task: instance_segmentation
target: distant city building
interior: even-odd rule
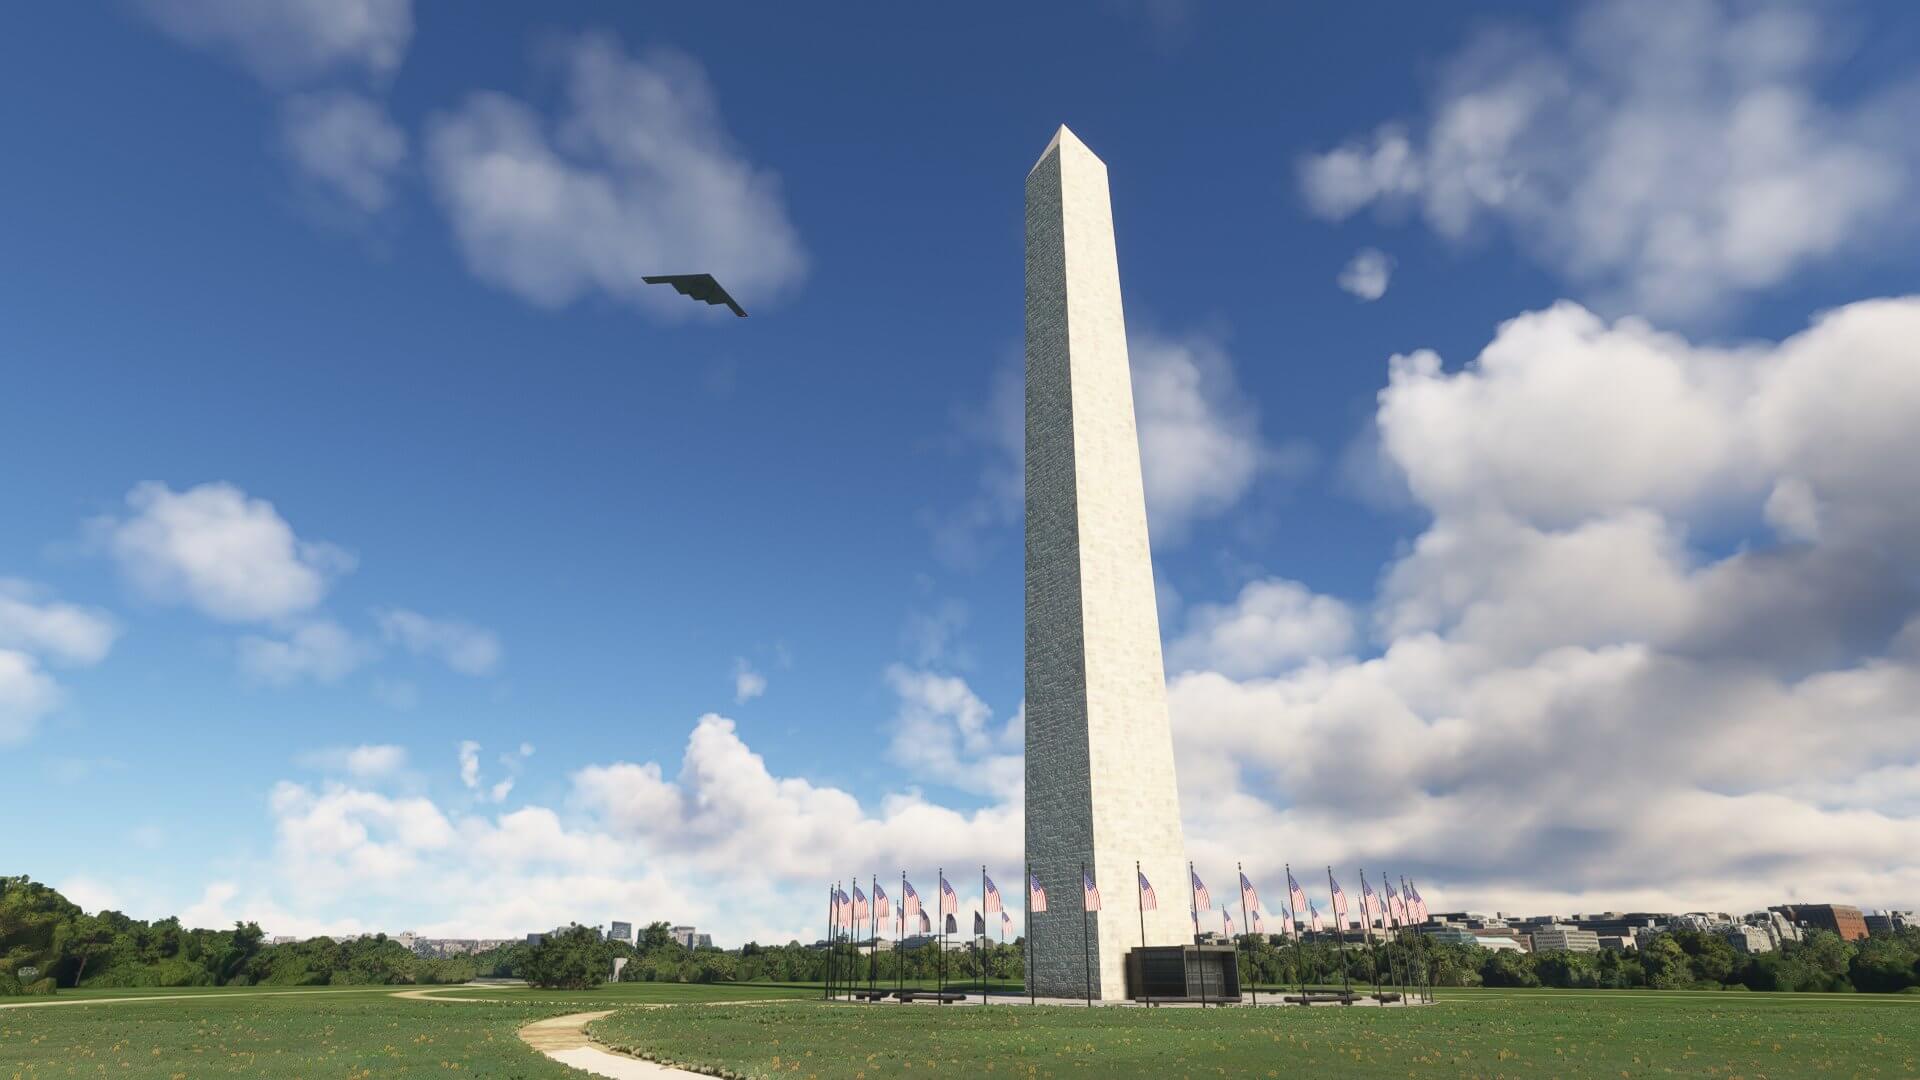
[[[536,946],[542,943],[546,937],[546,933],[528,933],[526,936],[526,944],[532,946]]]
[[[1592,931],[1603,938],[1611,937],[1632,939],[1638,931],[1665,926],[1672,916],[1664,913],[1636,912],[1632,913],[1602,912],[1586,914],[1576,914],[1566,921],[1579,928]]]
[[[470,955],[495,949],[514,943],[506,939],[433,939],[416,937],[411,948],[416,955],[426,958],[447,958]]]
[[[1735,922],[1731,915],[1725,913],[1703,912],[1692,912],[1673,916],[1669,924],[1669,929],[1680,930],[1690,930],[1706,933],[1717,933]]]
[[[1460,925],[1444,925],[1429,923],[1420,927],[1419,931],[1435,941],[1450,944],[1473,945],[1493,951],[1506,951],[1527,952],[1527,944],[1516,936],[1486,932],[1479,932]]]
[[[608,939],[629,944],[633,944],[632,926],[629,922],[612,921],[608,933]]]
[[[1743,923],[1729,925],[1720,929],[1722,934],[1735,950],[1745,953],[1754,954],[1774,951],[1775,945],[1771,934],[1764,928]]]
[[[413,931],[403,931],[393,939],[403,947],[410,951],[414,950],[416,946],[417,936]]]
[[[1532,951],[1536,953],[1551,951],[1582,952],[1596,952],[1600,950],[1599,937],[1595,932],[1563,924],[1536,926],[1529,935]]]
[[[1887,910],[1870,913],[1863,916],[1863,920],[1870,934],[1876,936],[1891,934],[1915,925],[1912,911]]]
[[[1800,929],[1782,913],[1773,909],[1749,913],[1743,920],[1746,924],[1760,928],[1768,934],[1772,950],[1778,950],[1787,942],[1801,940]]]
[[[693,949],[696,944],[697,933],[695,926],[687,925],[685,926],[673,926],[670,930],[670,936],[684,948]]]
[[[1790,921],[1805,927],[1832,931],[1846,941],[1859,941],[1868,937],[1868,930],[1861,910],[1854,906],[1826,904],[1779,905],[1771,909],[1781,913]]]
[[[1601,950],[1618,952],[1635,951],[1637,947],[1635,940],[1631,935],[1605,934],[1596,934],[1596,940]]]

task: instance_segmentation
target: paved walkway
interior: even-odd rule
[[[588,1024],[610,1015],[614,1010],[570,1014],[538,1021],[520,1029],[519,1037],[531,1047],[557,1062],[590,1074],[615,1080],[652,1080],[663,1077],[685,1077],[699,1075],[652,1062],[607,1051],[592,1043],[585,1031]]]

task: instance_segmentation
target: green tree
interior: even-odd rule
[[[1540,979],[1533,969],[1531,955],[1515,950],[1491,950],[1481,969],[1481,975],[1484,985],[1492,987],[1536,987],[1540,985]]]
[[[599,934],[594,928],[576,925],[547,935],[529,950],[521,975],[537,987],[553,989],[589,989],[606,980],[611,973],[611,954]]]

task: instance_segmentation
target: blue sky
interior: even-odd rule
[[[1018,429],[1022,178],[1058,123],[1069,123],[1111,169],[1188,832],[1203,874],[1321,862],[1404,868],[1440,906],[1752,908],[1793,895],[1882,906],[1920,903],[1920,749],[1915,495],[1890,463],[1920,448],[1914,242],[1918,16],[1905,6],[1477,5],[1327,12],[1117,2],[1081,10],[984,9],[960,22],[879,6],[730,12],[585,3],[484,11],[400,0],[274,8],[201,0],[39,7],[0,34],[0,122],[0,454],[12,464],[0,530],[0,744],[15,801],[41,824],[0,838],[0,864],[138,914],[262,918],[274,932],[372,928],[515,934],[566,919],[694,919],[728,939],[803,933],[825,878],[988,862],[1017,880],[1021,606]],[[637,284],[640,273],[716,271],[753,313],[743,321]],[[739,880],[768,901],[742,912],[702,888]],[[1680,824],[1690,859],[1647,858]]]

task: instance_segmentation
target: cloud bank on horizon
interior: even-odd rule
[[[1818,314],[1787,340],[1725,345],[1659,329],[1713,314],[1909,227],[1917,136],[1896,126],[1903,88],[1825,103],[1814,13],[1763,8],[1616,1],[1590,6],[1567,43],[1491,33],[1450,64],[1425,124],[1383,127],[1301,160],[1306,204],[1329,222],[1403,206],[1445,238],[1499,226],[1586,297],[1515,315],[1463,366],[1421,349],[1390,358],[1369,423],[1368,459],[1420,525],[1362,601],[1275,576],[1171,614],[1163,626],[1188,843],[1205,877],[1240,861],[1263,884],[1286,862],[1409,873],[1434,907],[1749,909],[1793,895],[1911,906],[1920,895],[1920,491],[1905,473],[1920,451],[1920,296],[1864,299]],[[452,795],[423,793],[410,750],[386,744],[316,750],[269,798],[270,856],[208,885],[189,922],[258,918],[276,933],[401,928],[451,935],[515,935],[592,911],[675,911],[734,940],[810,937],[819,884],[854,870],[912,868],[924,894],[933,865],[992,866],[1006,889],[1021,856],[1020,703],[988,704],[966,682],[945,618],[925,649],[876,675],[894,697],[887,754],[907,772],[897,789],[865,796],[773,771],[726,715],[698,716],[679,762],[613,760],[573,769],[556,805],[507,805],[531,746],[486,764],[475,740],[440,749],[426,769],[460,777]],[[473,273],[537,305],[595,292],[645,302],[623,247],[736,252],[736,228],[785,236],[756,287],[791,288],[806,264],[773,185],[726,139],[703,74],[683,57],[631,55],[591,36],[562,51],[568,102],[556,123],[521,101],[481,94],[428,125],[426,168]],[[498,638],[457,620],[386,608],[358,635],[323,613],[329,580],[354,568],[343,548],[303,538],[261,497],[216,482],[184,491],[142,483],[95,533],[136,594],[250,630],[235,644],[242,671],[272,684],[335,677],[396,646],[480,678],[498,667]],[[1193,523],[1246,507],[1262,474],[1304,471],[1304,452],[1270,436],[1217,338],[1141,334],[1133,342],[1143,457],[1156,552],[1182,543]],[[117,634],[115,617],[0,582],[0,739],[26,740],[60,697],[50,666],[103,663]],[[1019,383],[1002,381],[972,445],[983,460],[977,497],[931,524],[936,558],[958,562],[979,543],[1018,542]],[[269,31],[162,20],[181,39],[238,51],[268,85],[308,84],[321,71],[391,72],[405,48],[401,2],[339,46],[291,52]],[[405,153],[319,117],[303,165],[374,210]],[[692,105],[693,125],[653,130],[632,104]],[[1350,269],[1356,297],[1385,293],[1391,262]],[[764,695],[766,679],[741,659],[730,684],[738,704]],[[684,201],[712,180],[725,205]]]

